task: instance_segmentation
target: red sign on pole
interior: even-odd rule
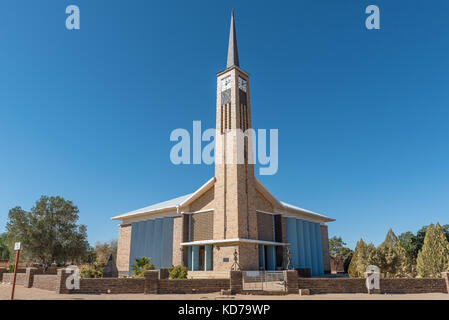
[[[14,248],[15,252],[16,250],[16,255],[15,264],[13,281],[12,288],[11,296],[11,300],[14,300],[14,296],[16,280],[18,266],[20,253],[21,248],[21,244],[20,242],[16,242]]]

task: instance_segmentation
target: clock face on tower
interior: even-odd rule
[[[240,77],[239,76],[238,81],[239,89],[243,91],[244,92],[248,91],[247,90],[247,81]]]
[[[222,92],[227,90],[231,88],[231,77],[229,76],[227,77],[222,79],[221,82],[221,86],[222,86],[221,90]]]

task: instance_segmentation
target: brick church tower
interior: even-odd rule
[[[251,160],[252,159],[251,136],[242,134],[251,128],[251,111],[249,81],[249,74],[240,68],[238,53],[234,15],[232,11],[226,69],[217,74],[216,144],[215,187],[214,236],[214,240],[237,240],[234,244],[230,243],[225,247],[217,246],[213,256],[220,256],[219,251],[225,251],[227,256],[231,252],[237,251],[239,263],[242,269],[258,270],[258,260],[253,258],[258,256],[257,245],[239,242],[240,239],[258,239],[256,210],[254,201],[255,193],[254,165]],[[214,259],[218,262],[221,259]]]

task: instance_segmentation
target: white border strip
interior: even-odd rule
[[[193,214],[202,213],[214,211],[216,209],[210,208],[212,209],[207,209],[191,212],[186,212],[182,211],[181,214]]]

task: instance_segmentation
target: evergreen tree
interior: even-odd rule
[[[410,274],[411,270],[411,266],[407,257],[406,250],[402,246],[398,238],[390,228],[384,241],[376,250],[374,260],[374,264],[379,267],[382,274],[387,277],[403,277]]]
[[[368,246],[361,238],[360,241],[358,241],[354,251],[348,270],[350,277],[355,278],[364,278],[364,273],[369,265],[373,264],[373,260],[375,253],[375,247],[371,242]]]
[[[417,269],[418,275],[424,278],[437,278],[441,277],[441,272],[448,270],[449,260],[449,244],[442,228],[438,222],[435,226],[432,224],[428,226],[424,240],[424,244],[417,258]]]

